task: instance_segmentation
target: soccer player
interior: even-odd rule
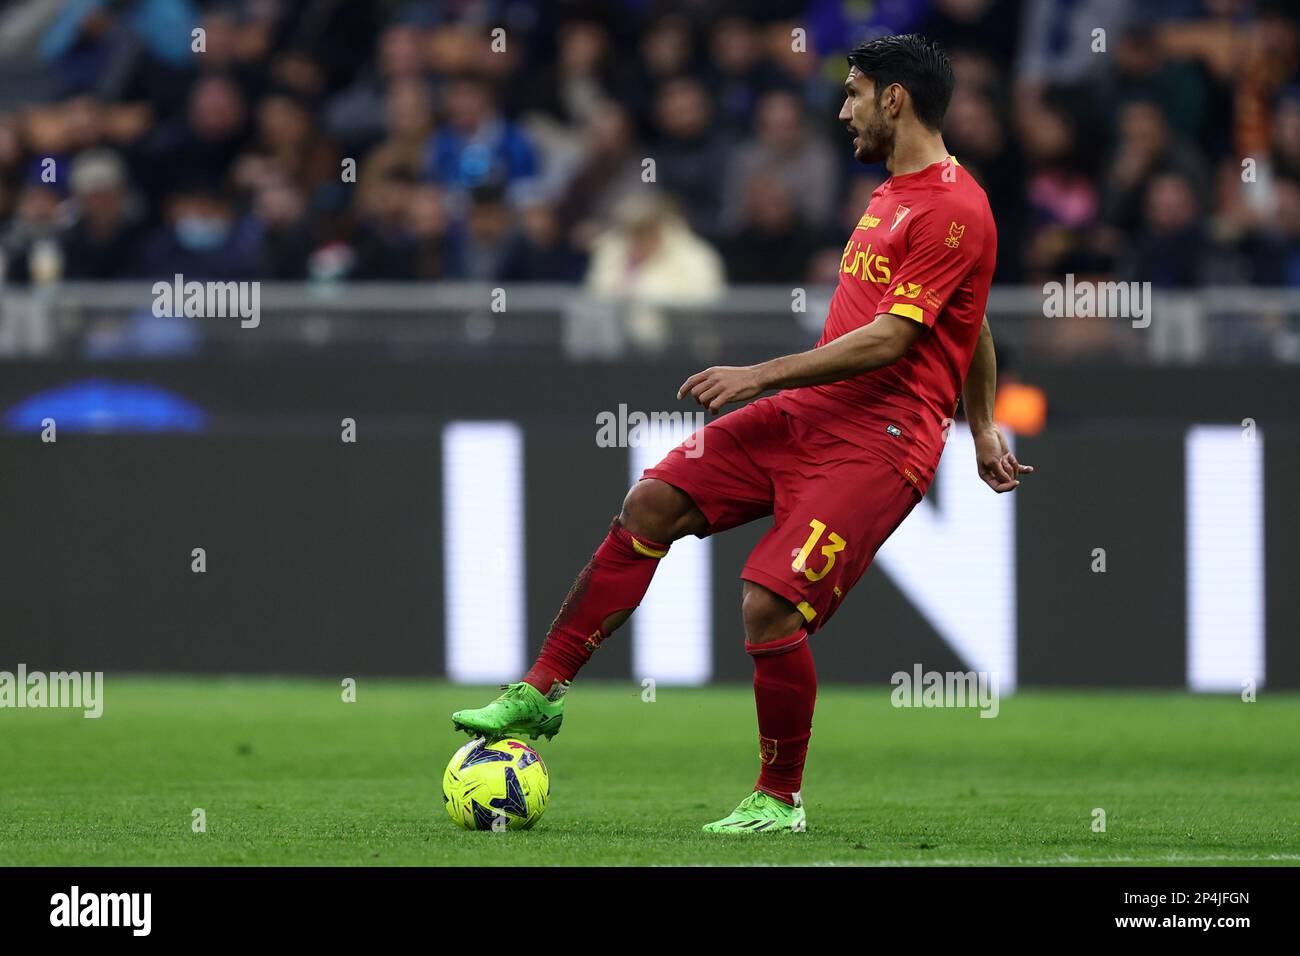
[[[985,193],[948,152],[939,133],[955,82],[949,59],[935,44],[915,34],[874,39],[851,52],[840,119],[853,135],[855,158],[864,165],[883,161],[891,176],[877,189],[842,252],[838,282],[817,347],[750,367],[713,367],[689,376],[678,391],[716,414],[726,405],[778,390],[707,424],[695,444],[676,447],[630,489],[604,540],[572,586],[529,673],[486,707],[453,713],[455,727],[490,738],[509,735],[552,736],[560,729],[565,692],[579,669],[636,608],[672,542],[690,533],[702,537],[771,515],[775,520],[744,565],[742,609],[747,651],[753,658],[761,769],[754,789],[729,816],[703,826],[706,832],[755,833],[806,828],[800,790],[815,702],[816,680],[809,638],[831,618],[883,543],[918,503],[932,480],[959,397],[963,395],[981,477],[996,493],[1011,491],[1032,468],[1018,463],[992,420],[995,385],[994,348],[984,310],[995,263],[996,231]]]

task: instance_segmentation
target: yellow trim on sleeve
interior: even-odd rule
[[[807,621],[805,622],[810,622],[816,617],[817,613],[807,601],[802,601],[795,607]]]
[[[911,319],[918,322],[924,323],[924,315],[922,309],[917,306],[905,303],[896,302],[889,308],[888,313],[897,315]]]
[[[658,550],[652,549],[646,546],[633,536],[631,538],[634,549],[639,553],[644,556],[657,559],[662,558],[668,553],[667,550]]]

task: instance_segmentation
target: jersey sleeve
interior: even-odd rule
[[[876,312],[898,315],[932,327],[942,309],[979,261],[982,225],[956,202],[941,202],[921,213],[910,227],[906,253],[892,277],[892,283],[877,305]]]

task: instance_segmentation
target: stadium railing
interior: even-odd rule
[[[748,361],[806,348],[819,334],[833,288],[826,286],[736,286],[714,301],[689,304],[599,301],[576,286],[559,284],[393,283],[258,283],[255,321],[228,312],[176,321],[157,316],[152,282],[65,282],[0,289],[0,360],[272,355],[307,360],[345,354],[397,360],[466,360],[537,356],[583,361],[679,356],[709,360]],[[1145,316],[1050,318],[1042,287],[994,287],[987,307],[999,343],[1020,361],[1145,365],[1300,363],[1300,289],[1210,288],[1184,293],[1155,293]]]

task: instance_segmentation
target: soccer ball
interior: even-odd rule
[[[508,738],[489,744],[481,737],[463,746],[453,755],[444,773],[443,788],[445,807],[449,816],[463,828],[471,830],[513,830],[531,828],[545,811],[549,797],[549,776],[545,764],[535,750],[520,740]]]

